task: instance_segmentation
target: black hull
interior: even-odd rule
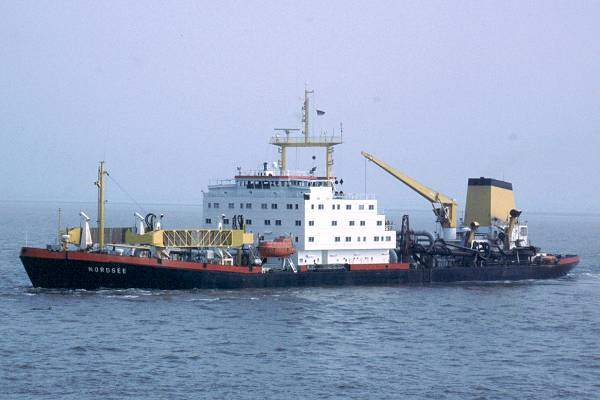
[[[499,266],[401,269],[357,270],[350,268],[312,270],[296,273],[290,272],[249,273],[166,267],[159,265],[139,265],[127,263],[127,257],[122,257],[124,261],[116,263],[85,260],[57,259],[22,256],[21,260],[34,287],[78,289],[121,288],[163,289],[167,290],[188,289],[229,289],[252,288],[331,286],[394,285],[439,283],[471,281],[511,281],[535,279],[552,279],[564,276],[577,264],[578,259],[550,265],[521,265]]]

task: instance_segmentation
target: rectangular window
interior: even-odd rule
[[[228,203],[228,208],[230,209],[234,209],[234,203]]]
[[[335,242],[340,242],[340,237],[335,237],[334,241],[335,239]]]
[[[296,220],[295,222],[295,226],[301,226],[301,220]]]
[[[312,220],[310,221],[309,221],[308,225],[310,226],[314,226],[314,221]]]
[[[374,205],[370,204],[369,206],[369,210],[374,210]]]
[[[366,242],[367,241],[366,236],[363,236],[363,242]]]
[[[299,205],[297,203],[293,206],[296,206],[294,207],[297,211],[299,209]]]
[[[299,240],[297,236],[295,237],[295,241],[297,244]]]
[[[349,221],[349,226],[355,226],[355,221]]]
[[[244,203],[240,203],[240,209],[243,209],[244,207]]]
[[[335,210],[336,209],[336,205],[334,204],[332,204],[332,210]]]
[[[336,207],[337,210],[340,210],[340,206],[339,203]]]
[[[331,222],[332,227],[333,226],[337,226],[337,220],[336,222],[335,220]]]
[[[314,209],[314,204],[311,204],[311,209],[315,210]]]
[[[360,226],[365,226],[365,221],[360,221]]]
[[[266,203],[262,203],[261,205],[261,209],[266,209],[268,208],[268,204]]]
[[[351,210],[352,206],[349,204],[346,205],[346,210]]]
[[[212,223],[211,218],[206,218],[205,221],[206,224],[210,224]]]
[[[319,210],[323,210],[324,209],[324,205],[323,204],[319,204],[318,207]]]
[[[227,225],[230,222],[228,218],[224,218],[223,220],[223,224]]]
[[[378,242],[379,240],[379,236],[375,236],[374,239],[374,241]]]
[[[281,226],[282,223],[281,220],[275,220],[275,225],[277,226]]]
[[[314,237],[308,237],[308,242],[314,242]]]
[[[246,219],[245,222],[246,225],[252,225],[252,220],[250,219]]]
[[[290,210],[293,209],[293,204],[286,204],[286,209]]]
[[[271,209],[277,209],[278,207],[279,206],[275,203],[272,203],[271,205]]]
[[[359,206],[359,210],[364,210],[364,205],[362,204],[360,205]]]
[[[351,237],[345,237],[345,241],[348,242],[350,242],[351,241]]]
[[[377,226],[382,226],[382,221],[380,220],[377,221]]]
[[[208,208],[212,208],[212,203],[209,202],[208,204]]]
[[[271,221],[269,220],[264,220],[264,225],[271,225]]]
[[[387,242],[391,241],[391,237],[390,236],[386,236],[386,241],[389,241]]]
[[[361,241],[361,237],[357,237],[357,241],[360,242]]]
[[[220,207],[219,204],[220,203],[215,203],[217,202],[213,203],[213,208],[218,209]]]
[[[250,203],[246,203],[246,209],[251,209],[252,208],[252,204]]]

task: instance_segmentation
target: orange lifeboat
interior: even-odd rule
[[[271,241],[265,241],[260,243],[258,247],[259,253],[261,258],[272,257],[288,257],[296,252],[292,243],[291,238],[282,236],[275,239]]]

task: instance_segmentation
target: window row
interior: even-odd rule
[[[338,226],[338,221],[336,220],[332,220],[331,222],[331,226]],[[352,220],[350,221],[348,221],[348,225],[351,226],[355,226],[355,222],[357,221]],[[379,220],[375,222],[377,226],[381,226],[383,225],[383,221]],[[364,221],[359,221],[360,226],[366,226],[366,221],[362,220]],[[314,226],[314,220],[309,220],[308,223],[309,226]]]
[[[332,204],[332,210],[341,210],[341,205],[339,204]],[[317,204],[317,209],[320,210],[324,210],[325,208],[324,204]],[[345,206],[345,210],[352,210],[352,205],[350,204],[346,204]],[[364,204],[360,204],[359,206],[358,204],[358,210],[365,210],[365,206]],[[369,210],[374,210],[375,208],[374,204],[369,204],[368,207]],[[311,204],[311,209],[315,210],[315,204]]]
[[[294,210],[299,210],[299,204],[295,203],[286,203],[286,209],[291,210],[296,209]],[[253,203],[239,203],[239,209],[253,209]],[[209,202],[206,207],[210,208],[219,209],[221,204],[217,202]],[[260,205],[261,209],[269,209],[269,203],[261,203]],[[278,209],[278,203],[270,203],[270,209]],[[228,209],[235,209],[235,203],[228,203]]]
[[[385,241],[390,242],[391,240],[391,236],[373,236],[373,241],[377,242],[381,241]],[[363,237],[358,236],[356,239],[357,242],[364,242],[368,241],[366,236],[361,236]],[[352,242],[352,237],[347,235],[344,239],[345,242]],[[341,242],[341,237],[335,235],[334,240],[336,242]],[[308,238],[308,242],[314,242],[314,236],[309,236]]]
[[[223,218],[222,222],[225,226],[230,224],[230,219],[228,218]],[[282,224],[282,220],[276,219],[278,220],[274,220],[274,225],[277,226],[281,226]],[[271,219],[267,219],[263,221],[265,226],[270,226],[271,224]],[[301,226],[303,221],[299,220],[295,220],[295,223],[294,221],[295,226]],[[250,219],[245,219],[244,221],[246,225],[252,225],[252,220]],[[210,218],[206,218],[205,221],[206,224],[212,224],[212,219]]]

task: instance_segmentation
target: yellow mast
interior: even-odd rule
[[[288,147],[304,148],[313,147],[318,147],[325,148],[325,175],[326,179],[331,179],[331,168],[333,164],[332,154],[334,146],[342,143],[342,136],[326,136],[322,135],[318,137],[310,136],[310,127],[309,122],[310,106],[309,95],[315,92],[311,90],[305,89],[305,95],[302,109],[303,115],[302,122],[304,123],[302,136],[290,136],[290,131],[297,131],[300,129],[276,129],[276,131],[285,131],[285,137],[283,138],[277,135],[271,138],[270,143],[280,148],[280,171],[283,176],[287,167],[286,152]]]
[[[100,161],[98,172],[98,179],[95,183],[98,188],[98,217],[97,224],[98,222],[99,244],[99,248],[103,249],[105,245],[104,228],[105,222],[104,207],[105,203],[104,198],[104,177],[107,173],[104,168],[104,161]]]

